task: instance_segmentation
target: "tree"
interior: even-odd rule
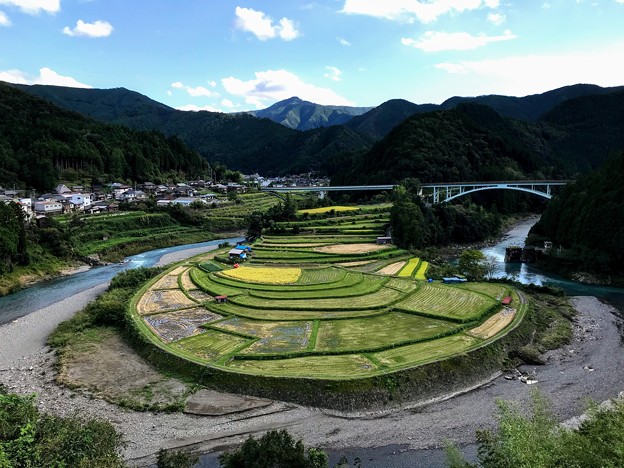
[[[292,467],[305,468],[328,468],[328,456],[323,450],[311,448],[307,450],[307,455],[302,440],[297,441],[285,430],[268,432],[258,440],[250,436],[240,448],[233,452],[226,452],[219,457],[220,467],[225,468],[288,468]]]
[[[157,455],[157,468],[194,468],[199,461],[199,457],[196,453],[190,452],[186,452],[181,450],[175,451],[168,451],[160,448]]]
[[[482,280],[486,272],[486,269],[484,264],[485,256],[481,251],[475,250],[464,250],[461,255],[459,261],[459,269],[462,274],[466,276],[469,280],[476,281]]]

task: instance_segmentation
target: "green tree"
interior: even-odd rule
[[[328,468],[328,457],[324,451],[311,448],[306,451],[302,441],[295,441],[291,435],[285,430],[268,432],[258,440],[250,436],[240,448],[233,452],[226,452],[219,457],[220,467],[225,468],[289,468],[293,467],[304,468]]]
[[[464,250],[460,256],[459,263],[459,269],[462,274],[466,276],[469,280],[476,281],[482,280],[486,273],[485,256],[481,251],[475,250]]]
[[[199,457],[196,453],[190,452],[186,452],[181,450],[177,451],[168,451],[160,448],[157,455],[157,468],[192,468],[196,466],[199,461]]]

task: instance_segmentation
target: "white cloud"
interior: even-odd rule
[[[92,86],[80,82],[71,77],[60,75],[50,68],[44,67],[39,70],[39,76],[34,76],[22,71],[13,69],[13,70],[0,71],[0,81],[4,81],[12,83],[32,85],[34,84],[51,85],[79,88],[92,88]]]
[[[423,23],[429,23],[434,21],[440,16],[450,13],[461,13],[465,11],[471,11],[483,7],[496,8],[499,4],[499,0],[439,0],[430,2],[417,0],[345,0],[342,11],[343,13],[364,15],[387,19],[412,22],[416,19]]]
[[[487,20],[495,25],[500,25],[505,22],[506,18],[505,14],[499,13],[489,13],[487,16]]]
[[[230,108],[230,109],[235,107],[234,103],[231,100],[227,99],[223,99],[220,104],[222,107],[226,108]]]
[[[351,42],[346,39],[342,37],[338,37],[336,38],[339,43],[344,46],[350,46],[352,45]]]
[[[167,90],[166,93],[168,96],[172,96],[173,94],[171,90]]]
[[[285,17],[279,20],[278,24],[274,25],[272,18],[268,16],[263,12],[248,8],[239,7],[237,6],[235,10],[236,20],[236,26],[241,30],[250,32],[262,41],[264,41],[278,37],[286,41],[293,40],[300,36],[296,23],[292,20]]]
[[[482,35],[474,36],[465,32],[452,33],[429,31],[417,40],[408,38],[402,38],[401,42],[405,45],[419,49],[428,52],[434,52],[450,50],[470,50],[485,46],[490,43],[509,40],[517,38],[511,31],[505,31],[505,34],[501,36],[490,36]]]
[[[213,88],[217,86],[217,85],[216,81],[212,80],[213,81],[209,81],[208,83],[212,88],[213,86]]]
[[[220,95],[216,92],[212,91],[203,86],[193,87],[186,85],[183,83],[178,81],[171,84],[170,87],[174,89],[180,89],[186,91],[190,96],[195,97],[215,97]]]
[[[613,63],[624,63],[624,42],[607,49],[592,51],[554,55],[530,55],[488,60],[441,63],[434,66],[449,73],[449,79],[457,78],[454,93],[458,95],[501,94],[519,96],[543,92],[560,87],[580,83],[590,83],[602,86],[618,86],[622,84],[621,74],[613,67]]]
[[[82,36],[96,38],[110,36],[113,30],[113,26],[109,22],[98,20],[92,23],[87,23],[79,19],[73,29],[67,26],[63,28],[63,34],[71,36]]]
[[[324,74],[324,77],[330,79],[334,81],[341,81],[341,76],[342,72],[337,67],[331,66],[326,66],[325,69],[329,71],[328,72]]]
[[[0,11],[0,26],[2,26],[6,27],[11,26],[11,22],[9,18],[4,12]]]
[[[340,96],[330,89],[319,87],[306,83],[296,75],[288,71],[282,70],[268,70],[255,73],[255,79],[244,81],[234,77],[225,78],[221,80],[226,91],[232,95],[243,97],[246,103],[253,105],[259,108],[266,107],[267,103],[272,103],[295,96],[315,103],[329,105],[354,105],[352,102]]]
[[[0,0],[0,5],[7,5],[15,7],[28,14],[37,14],[43,11],[49,13],[55,13],[60,11],[60,0]]]
[[[204,106],[198,106],[193,104],[190,104],[182,106],[176,108],[177,110],[188,111],[198,112],[199,111],[220,112],[222,112],[221,110],[208,105]]]

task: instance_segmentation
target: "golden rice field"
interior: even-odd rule
[[[260,267],[251,267],[244,266],[223,271],[222,274],[238,280],[256,283],[275,284],[284,284],[295,283],[300,276],[302,270],[299,268],[282,268]]]

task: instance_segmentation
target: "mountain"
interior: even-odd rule
[[[436,110],[438,106],[434,104],[428,104],[418,105],[402,99],[396,99],[385,102],[361,115],[353,118],[344,125],[348,127],[360,134],[374,141],[380,140],[391,130],[407,118],[415,114]]]
[[[72,180],[88,177],[104,182],[114,179],[130,179],[135,181],[158,180],[164,178],[164,173],[174,173],[189,177],[204,176],[210,172],[209,166],[201,156],[187,147],[176,137],[166,137],[160,133],[152,131],[138,131],[99,122],[72,111],[62,109],[47,101],[0,82],[0,185],[30,187],[43,191],[51,189],[60,177]]]
[[[536,121],[543,115],[558,105],[568,100],[587,95],[605,94],[624,89],[624,87],[603,88],[597,85],[585,84],[578,84],[560,88],[539,94],[522,97],[516,97],[497,95],[487,95],[475,97],[453,97],[445,101],[440,105],[440,109],[448,110],[455,108],[458,104],[467,102],[485,105],[491,108],[501,115],[519,120]]]
[[[334,185],[378,183],[395,183],[407,177],[411,177],[430,182],[470,180],[500,180],[524,178],[560,178],[569,177],[599,166],[611,152],[624,150],[624,90],[605,94],[587,95],[565,101],[552,109],[537,122],[521,121],[502,116],[487,106],[473,103],[458,103],[453,109],[413,115],[393,129],[369,150],[345,160],[343,155],[333,164],[337,171],[331,179]]]
[[[166,106],[138,93],[122,88],[106,90],[69,88],[54,86],[43,86],[11,85],[27,92],[44,98],[60,106],[77,111],[96,119],[140,130],[156,130],[170,136],[176,136],[211,162],[223,162],[230,168],[248,173],[258,172],[265,175],[273,175],[322,169],[325,158],[340,152],[362,151],[371,145],[368,140],[350,129],[335,130],[330,127],[315,129],[303,132],[287,128],[268,119],[259,119],[247,114],[228,114],[203,111],[197,112],[181,111]]]
[[[256,111],[250,111],[247,113],[259,118],[267,118],[286,127],[298,130],[308,130],[317,128],[343,124],[354,117],[369,111],[371,107],[327,106],[305,101],[297,97],[294,97],[278,102],[265,109]]]

